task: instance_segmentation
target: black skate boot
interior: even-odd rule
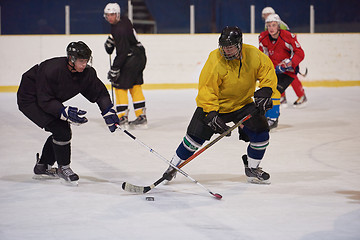
[[[277,128],[278,124],[278,119],[280,118],[267,118],[267,120],[269,127],[270,130],[276,128]]]
[[[145,113],[145,109],[143,109],[143,113],[137,117],[134,121],[130,121],[129,124],[130,127],[133,128],[141,128],[146,129],[147,127],[147,118]]]
[[[126,110],[125,113],[126,114],[120,117],[119,115],[119,126],[124,129],[128,129],[129,125],[128,116],[129,110]]]
[[[119,118],[119,126],[124,129],[127,130],[129,127],[128,116],[125,115]]]
[[[177,170],[173,171],[175,169],[171,166],[169,166],[167,170],[164,172],[163,176],[166,176],[166,180],[165,184],[166,184],[176,177]],[[186,160],[182,160],[175,154],[170,162],[176,166],[180,165],[181,163],[185,161]],[[173,172],[170,174],[168,173]]]
[[[242,157],[245,167],[245,174],[249,183],[262,184],[270,184],[270,175],[266,172],[263,171],[261,167],[253,168],[249,168],[248,166],[247,155],[243,155]]]
[[[63,166],[59,165],[58,172],[58,176],[63,180],[62,182],[73,185],[77,186],[78,184],[79,176],[75,173],[74,173],[70,167],[70,165]]]
[[[43,164],[39,163],[40,159],[39,157],[39,153],[37,153],[36,156],[36,163],[33,170],[35,175],[34,174],[33,179],[59,179],[59,177],[57,174],[57,168],[53,167],[52,166],[47,164]]]
[[[300,108],[306,106],[307,99],[305,93],[304,95],[300,97],[293,103],[294,107]]]

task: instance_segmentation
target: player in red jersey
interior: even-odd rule
[[[301,82],[297,76],[296,76],[291,84],[292,87],[298,98],[294,103],[295,108],[296,107],[303,106],[306,102],[307,100],[303,86]],[[265,23],[266,18],[272,14],[275,14],[275,10],[273,8],[269,7],[265,7],[262,11],[262,18]],[[280,103],[283,106],[287,106],[287,102],[285,92],[281,94]],[[280,19],[280,29],[291,31],[289,27],[285,22]],[[297,74],[299,71],[299,67],[294,70]],[[264,30],[266,31],[267,30],[266,23],[265,26]]]
[[[277,73],[278,81],[277,89],[280,93],[274,95],[273,101],[274,107],[265,114],[268,119],[269,127],[273,128],[277,127],[279,115],[280,115],[280,96],[293,81],[297,77],[296,74],[295,69],[304,58],[304,52],[299,43],[295,34],[285,30],[280,29],[281,18],[276,14],[272,14],[266,18],[267,31],[262,32],[259,37],[259,49],[269,56],[273,63]]]

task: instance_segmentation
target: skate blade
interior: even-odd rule
[[[77,187],[78,185],[78,181],[68,181],[62,178],[61,177],[60,182],[64,185],[73,187]]]
[[[249,178],[248,176],[247,180],[248,182],[253,184],[268,185],[272,183],[268,180],[260,180],[256,178]]]
[[[137,125],[129,125],[131,129],[148,129],[148,125],[146,124],[141,124]]]
[[[130,126],[129,128],[129,124],[123,124],[119,125],[120,128],[124,130],[129,130]]]
[[[299,108],[297,109],[305,108],[307,104],[307,102],[304,102],[304,103],[297,105],[293,105],[294,108]]]
[[[37,180],[55,180],[60,178],[57,176],[52,176],[44,174],[35,174],[32,178],[32,179]]]

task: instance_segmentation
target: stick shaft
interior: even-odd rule
[[[164,175],[151,185],[146,187],[142,187],[143,191],[144,194],[154,188],[165,180],[169,175],[174,173],[174,172],[178,171],[183,174],[183,173],[187,174],[185,172],[180,169],[207,149],[209,148],[221,139],[243,123],[252,117],[252,116],[253,115],[249,114],[246,116],[227,130],[227,131],[220,135],[195,153],[184,162],[178,166],[177,167],[172,164],[167,160],[166,160],[174,169],[168,173]],[[137,138],[127,131],[120,128],[123,131],[128,135],[135,140]],[[205,189],[214,196],[217,197],[212,192],[200,184]],[[199,184],[196,180],[192,180],[198,184]],[[149,146],[144,145],[149,149],[152,149],[148,147]],[[131,186],[135,186],[136,185],[128,184]],[[157,153],[153,151],[152,151],[150,152]]]
[[[184,171],[176,166],[164,157],[158,153],[153,149],[138,139],[136,137],[126,130],[121,128],[119,125],[116,125],[118,129],[122,130],[122,131],[134,140],[138,142],[141,145],[148,149],[148,150],[159,158],[161,159],[174,168],[174,171],[178,171],[187,178],[191,180],[191,181],[195,183],[202,188],[207,191],[211,194],[216,197],[217,196],[213,193],[211,191],[196,180],[190,176]],[[150,185],[150,187],[147,191],[151,190],[153,188],[165,180],[164,176],[152,185],[154,186],[152,188]],[[144,192],[145,194],[145,190],[144,188]]]
[[[112,102],[115,106],[114,98],[114,94],[113,85],[111,81],[111,90]],[[109,54],[109,58],[110,68],[111,70],[111,65],[112,63],[111,58],[111,54]]]

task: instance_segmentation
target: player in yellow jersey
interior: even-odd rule
[[[222,31],[219,40],[219,48],[211,52],[200,74],[198,94],[196,99],[197,107],[189,124],[186,134],[171,161],[174,165],[178,165],[194,154],[195,151],[202,146],[205,141],[210,139],[214,133],[223,133],[229,128],[226,123],[239,121],[245,116],[251,113],[252,117],[239,128],[239,139],[248,142],[247,155],[243,156],[245,167],[245,172],[249,182],[256,183],[269,183],[270,175],[262,170],[259,166],[269,142],[269,128],[265,116],[265,111],[272,108],[272,102],[271,97],[277,86],[277,79],[273,65],[270,59],[258,49],[250,45],[242,44],[242,31],[237,27],[225,27]],[[169,175],[168,181],[172,180],[175,175]],[[259,80],[259,89],[256,91],[256,84]],[[173,169],[169,167],[166,171],[166,174]]]

